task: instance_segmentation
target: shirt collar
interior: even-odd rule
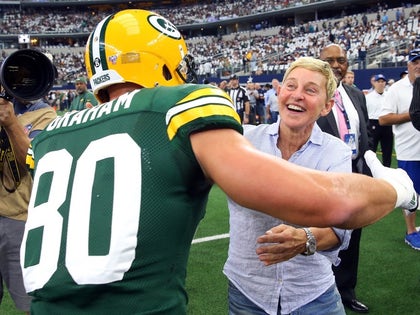
[[[323,137],[323,133],[321,129],[318,125],[319,124],[315,123],[312,130],[311,134],[308,140],[304,146],[302,147],[307,147],[308,143],[312,143],[316,145],[321,145],[322,143]],[[279,117],[276,123],[270,124],[266,131],[268,135],[273,136],[277,136],[278,138],[278,134],[279,126],[281,118]]]

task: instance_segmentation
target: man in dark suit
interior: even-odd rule
[[[338,83],[337,92],[337,100],[331,112],[326,116],[319,118],[317,122],[321,129],[326,132],[340,138],[348,144],[351,148],[353,153],[352,158],[352,164],[353,172],[356,173],[371,175],[363,157],[365,151],[369,150],[368,123],[368,117],[365,97],[362,91],[352,86],[346,84],[340,83],[347,71],[348,67],[348,63],[345,50],[340,46],[335,44],[331,44],[323,48],[320,53],[320,59],[329,63],[332,68]],[[357,281],[357,276],[359,256],[359,249],[361,234],[361,229],[357,229],[353,231],[350,243],[348,249],[340,252],[341,264],[333,269],[336,279],[336,283],[341,295],[342,299],[344,305],[353,311],[361,313],[368,313],[368,307],[356,299],[355,289]]]
[[[413,85],[413,95],[409,110],[410,117],[413,125],[419,132],[420,130],[420,77],[417,77],[414,82]]]

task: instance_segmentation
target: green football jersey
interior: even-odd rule
[[[228,96],[220,89],[206,85],[187,85],[137,90],[126,94],[113,101],[83,111],[68,113],[52,122],[33,142],[32,147],[35,164],[34,183],[21,253],[21,258],[26,290],[34,297],[30,314],[84,314],[88,315],[119,314],[182,314],[186,313],[187,297],[185,290],[186,265],[191,242],[197,226],[204,214],[211,183],[206,179],[193,153],[189,138],[191,132],[217,128],[230,128],[242,133],[242,126]]]

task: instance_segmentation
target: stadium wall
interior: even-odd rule
[[[370,80],[372,76],[380,73],[384,75],[388,79],[386,80],[393,79],[396,81],[400,79],[400,74],[407,69],[405,67],[399,67],[395,68],[381,68],[361,70],[352,70],[355,74],[355,84],[359,89],[363,90],[367,90],[371,88]],[[272,79],[276,78],[281,81],[283,78],[283,74],[276,75],[269,75],[251,76],[247,75],[239,76],[239,81],[241,85],[245,85],[251,77],[253,82],[264,83],[271,83]],[[62,85],[55,85],[52,90],[74,90],[74,84],[70,84]],[[228,80],[228,77],[216,78],[218,77],[211,77],[206,79],[210,82],[214,82],[218,83],[223,80]],[[200,77],[198,82],[202,83],[205,77]]]
[[[352,70],[355,74],[355,85],[362,90],[366,90],[371,88],[370,80],[372,76],[380,73],[384,75],[388,79],[386,80],[393,79],[396,81],[400,79],[400,74],[407,69],[405,67],[397,67],[395,68],[379,68],[360,70]],[[242,76],[238,75],[240,84],[245,85],[251,78],[253,82],[264,83],[271,83],[272,79],[277,78],[275,79],[283,80],[283,74],[264,75],[254,76],[244,75]],[[230,77],[225,77],[219,78],[215,77],[211,77],[206,79],[210,82],[214,82],[218,83],[223,80],[228,80]],[[204,76],[198,79],[200,83],[204,81]]]

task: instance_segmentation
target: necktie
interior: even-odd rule
[[[344,140],[344,136],[348,133],[348,129],[345,116],[344,113],[345,111],[342,99],[340,92],[336,90],[334,95],[334,99],[336,107],[338,119],[338,126],[340,137],[343,141]]]

